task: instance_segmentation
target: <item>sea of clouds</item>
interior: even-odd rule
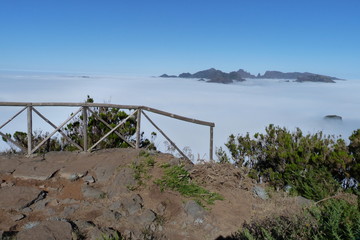
[[[144,105],[187,117],[216,123],[214,134],[214,143],[215,147],[223,146],[230,134],[239,134],[263,132],[267,125],[272,124],[283,126],[293,130],[297,127],[301,128],[305,133],[321,131],[347,139],[354,130],[360,128],[360,81],[353,80],[339,81],[335,84],[327,83],[297,83],[290,80],[252,79],[232,84],[222,84],[201,82],[196,79],[165,78],[136,76],[120,76],[88,75],[89,79],[82,74],[18,72],[2,71],[0,75],[0,102],[84,102],[88,94],[97,102],[130,105]],[[147,113],[180,148],[190,147],[195,158],[209,158],[209,127],[189,123],[154,114]],[[76,108],[48,107],[37,108],[56,124],[61,124]],[[0,131],[12,133],[16,130],[25,131],[26,127],[25,112]],[[19,107],[0,107],[0,125],[22,108]],[[34,130],[52,131],[53,129],[38,117],[34,116]],[[148,138],[154,129],[143,117],[142,128]],[[159,134],[154,143],[160,150],[165,151],[164,140]],[[342,117],[343,121],[324,121],[324,115],[338,115]],[[6,149],[6,144],[0,143],[0,150]]]

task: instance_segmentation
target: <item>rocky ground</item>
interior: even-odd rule
[[[291,214],[309,202],[304,199],[288,197],[285,193],[270,193],[270,198],[262,192],[266,186],[256,185],[253,181],[246,177],[243,171],[229,164],[203,163],[194,165],[168,154],[154,153],[147,153],[145,158],[143,150],[127,149],[111,149],[88,153],[54,152],[28,158],[21,155],[0,155],[0,236],[4,239],[50,239],[104,239],[104,237],[118,234],[127,239],[224,239],[239,229],[244,222],[276,214]],[[207,189],[221,194],[225,200],[218,200],[212,205],[200,206],[198,202],[170,190],[162,191],[153,181],[163,176],[163,164],[184,165],[189,172],[193,181]],[[140,163],[149,160],[149,155],[153,161],[152,165],[139,170]]]

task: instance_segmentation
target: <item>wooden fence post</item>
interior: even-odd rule
[[[83,133],[83,150],[85,153],[88,149],[88,135],[87,128],[88,124],[87,107],[83,106],[82,111],[83,129],[82,127]]]
[[[139,149],[140,147],[140,140],[141,134],[140,134],[141,118],[141,113],[142,111],[139,107],[137,114],[137,120],[136,135],[136,149]]]
[[[213,128],[211,125],[210,130],[210,151],[209,156],[210,160],[213,160]]]
[[[31,155],[32,151],[32,107],[30,104],[27,109],[27,134],[28,142],[27,140],[28,144],[28,155]]]

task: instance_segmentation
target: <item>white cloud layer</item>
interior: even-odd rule
[[[228,85],[200,82],[195,79],[183,79],[123,76],[90,76],[90,78],[83,78],[77,75],[61,74],[45,74],[0,72],[0,80],[2,84],[0,91],[0,101],[49,102],[83,102],[88,94],[98,102],[108,102],[116,104],[143,105],[201,120],[215,122],[216,126],[214,130],[215,135],[214,142],[216,147],[222,146],[231,133],[238,134],[253,133],[261,131],[270,123],[287,127],[291,130],[299,126],[304,132],[315,132],[321,130],[328,134],[342,135],[346,139],[353,130],[360,128],[360,81],[353,80],[339,81],[335,84],[319,83],[299,83],[274,80],[252,80]],[[189,146],[194,154],[208,158],[209,138],[209,127],[187,123],[149,113],[152,118],[181,148]],[[58,125],[75,109],[67,108],[40,108],[38,109]],[[25,112],[13,122],[0,131],[7,132],[26,129]],[[0,107],[0,120],[1,124],[13,115],[19,108],[12,108]],[[45,131],[53,130],[39,119],[34,118],[34,129],[41,129]],[[326,122],[323,117],[331,114],[343,116],[343,122]],[[149,135],[154,129],[144,120],[143,130]],[[164,139],[157,137],[156,143],[162,150]],[[1,144],[2,150],[5,145]]]

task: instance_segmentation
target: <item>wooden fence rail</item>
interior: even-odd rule
[[[134,148],[140,148],[141,130],[141,115],[144,115],[147,120],[153,125],[184,158],[188,158],[176,145],[150,118],[145,112],[146,111],[187,122],[210,127],[210,140],[209,159],[213,160],[213,129],[216,125],[214,123],[190,118],[174,114],[145,106],[131,105],[127,105],[91,103],[46,102],[35,103],[29,102],[0,102],[0,107],[23,107],[22,109],[4,123],[0,125],[0,130],[27,109],[27,134],[28,138],[27,149],[0,131],[0,135],[8,141],[16,146],[29,156],[39,149],[43,145],[54,135],[58,132],[71,144],[73,145],[81,151],[89,152],[97,146],[101,142],[112,133],[114,133]],[[37,109],[39,107],[79,107],[64,122],[57,126],[49,120]],[[128,117],[121,121],[117,126],[113,127],[104,120],[90,108],[110,108],[125,109],[133,111],[128,116]],[[92,113],[94,117],[103,123],[110,129],[104,136],[101,136],[100,140],[93,145],[89,147],[88,144],[87,128],[88,122],[88,113]],[[34,112],[47,123],[54,128],[53,132],[46,136],[37,146],[33,146],[32,137],[33,118],[32,118]],[[64,126],[81,112],[82,116],[83,142],[83,146],[78,145],[61,130]],[[131,117],[135,115],[137,119],[135,145],[129,141],[116,130],[127,121]]]

